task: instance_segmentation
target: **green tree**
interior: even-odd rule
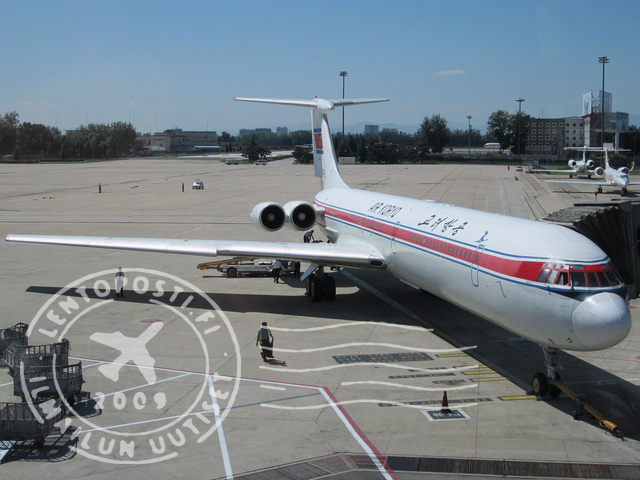
[[[304,146],[298,145],[294,147],[292,154],[298,164],[306,164],[313,163],[314,159],[312,151],[312,145]]]
[[[362,135],[361,137],[360,135],[360,140],[358,145],[356,157],[357,157],[357,161],[363,163],[367,163],[368,155],[367,151],[368,152],[364,135]]]
[[[257,140],[255,135],[252,135],[247,146],[242,149],[242,156],[248,158],[248,160],[253,161],[257,160],[261,158],[265,158],[272,153],[271,151],[264,147],[258,145]]]
[[[19,125],[17,135],[17,140],[21,154],[42,154],[49,153],[53,150],[57,150],[54,144],[60,138],[60,133],[58,129],[45,126],[41,124],[34,124],[26,122]]]
[[[513,133],[513,146],[512,153],[525,154],[529,131],[529,127],[531,116],[524,112],[520,112],[511,116],[511,123],[512,121],[511,129]]]
[[[507,149],[514,144],[512,115],[505,110],[499,110],[490,114],[487,123],[488,129],[488,133],[492,135],[500,145],[500,150],[502,151]]]
[[[5,113],[0,119],[0,154],[6,154],[13,153],[16,146],[19,123],[19,114],[15,111]]]
[[[425,117],[420,129],[417,134],[418,138],[418,148],[423,155],[431,151],[434,153],[441,153],[450,140],[451,132],[447,125],[447,120],[438,114],[433,114],[431,118]]]

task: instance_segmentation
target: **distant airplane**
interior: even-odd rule
[[[304,232],[317,224],[330,240],[326,243],[297,243],[110,237],[9,234],[8,241],[120,249],[208,256],[254,256],[306,262],[311,264],[303,276],[307,283],[307,294],[314,300],[335,299],[336,287],[333,275],[324,272],[325,267],[347,267],[384,269],[406,283],[434,294],[541,346],[545,356],[546,372],[535,374],[533,384],[536,395],[559,394],[559,390],[547,381],[560,379],[556,371],[559,349],[590,351],[606,349],[622,341],[630,330],[631,320],[626,287],[620,279],[612,262],[600,248],[581,234],[561,226],[410,198],[349,188],[340,177],[327,117],[338,107],[385,101],[389,99],[341,100],[295,100],[235,98],[235,100],[307,107],[311,109],[313,146],[316,175],[322,178],[322,189],[315,197],[313,205],[304,201],[293,201],[281,206],[274,202],[264,202],[255,206],[250,216],[253,223],[268,231],[276,231],[285,226]]]
[[[595,165],[594,161],[590,159],[586,159],[586,155],[587,151],[590,151],[590,147],[583,147],[579,149],[583,151],[582,160],[569,159],[568,166],[572,168],[569,170],[552,170],[553,173],[570,173],[569,177],[573,179],[573,175],[584,173],[588,175],[590,179],[592,174],[597,173],[594,169]],[[565,150],[576,150],[576,148],[572,148],[566,147]]]
[[[593,171],[597,175],[603,177],[603,181],[591,181],[569,180],[546,180],[550,183],[565,183],[582,184],[594,186],[598,186],[597,192],[602,194],[602,186],[608,186],[622,190],[620,194],[625,195],[628,191],[628,186],[640,185],[640,182],[629,182],[629,173],[630,169],[626,167],[621,167],[617,169],[610,167],[609,161],[608,148],[596,147],[582,147],[591,151],[599,151],[605,153],[605,168],[598,167]]]

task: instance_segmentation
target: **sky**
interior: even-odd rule
[[[64,131],[91,123],[131,122],[141,134],[175,128],[237,133],[239,129],[287,126],[290,130],[309,129],[309,114],[303,108],[235,102],[233,96],[308,99],[315,97],[342,99],[342,70],[349,72],[345,80],[346,98],[390,98],[390,102],[345,108],[345,124],[368,123],[417,128],[425,118],[440,113],[452,128],[467,128],[470,114],[472,127],[485,131],[488,115],[497,110],[518,111],[517,98],[525,98],[521,110],[535,117],[580,116],[582,94],[602,89],[602,66],[597,57],[608,56],[604,89],[613,94],[613,111],[629,112],[631,125],[640,123],[640,38],[638,31],[640,4],[637,0],[539,0],[437,0],[324,0],[318,3],[304,0],[153,0],[95,1],[79,0],[3,0],[0,27],[0,115],[16,110],[21,122],[42,123]],[[341,129],[341,112],[329,119],[334,131]]]

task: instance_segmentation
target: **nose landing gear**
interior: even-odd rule
[[[558,363],[558,357],[559,351],[557,348],[542,346],[545,357],[545,365],[547,370],[546,374],[541,372],[535,374],[532,381],[532,392],[537,398],[546,397],[557,398],[562,392],[576,403],[577,410],[573,412],[573,417],[576,421],[582,414],[588,414],[598,421],[599,425],[616,436],[623,438],[624,435],[617,425],[607,419],[587,402],[564,385],[562,383],[560,376],[556,370]]]

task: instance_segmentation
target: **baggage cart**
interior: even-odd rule
[[[0,330],[0,364],[4,363],[4,353],[7,348],[13,344],[20,345],[28,345],[28,340],[26,333],[28,329],[28,325],[21,322],[11,327]]]
[[[82,362],[76,364],[52,367],[36,366],[30,366],[18,367],[17,375],[14,375],[14,395],[21,397],[24,402],[26,398],[34,400],[56,397],[64,397],[70,405],[74,404],[82,389],[83,378],[82,373]]]
[[[57,403],[51,406],[51,401],[44,401],[31,404],[19,402],[0,402],[0,442],[7,442],[26,441],[33,440],[35,448],[39,448],[44,445],[45,437],[52,431],[56,424],[66,416],[66,412],[63,405]],[[47,407],[51,407],[51,412],[45,413]],[[32,411],[32,407],[36,410],[37,414]]]
[[[4,359],[9,368],[9,374],[13,376],[22,364],[26,367],[33,367],[40,366],[53,367],[54,357],[56,366],[63,366],[68,365],[68,353],[70,348],[68,339],[64,339],[58,343],[43,345],[11,345],[4,351]]]

